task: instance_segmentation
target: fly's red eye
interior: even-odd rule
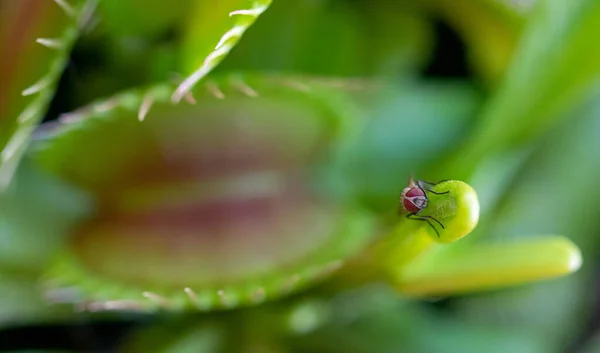
[[[420,211],[427,206],[427,198],[424,191],[416,187],[410,187],[405,189],[405,192],[403,192],[402,201],[403,206],[406,211],[410,213],[415,213]]]
[[[424,191],[417,187],[411,187],[410,189],[409,187],[405,194],[405,197],[409,197],[407,198],[413,197],[426,196]]]

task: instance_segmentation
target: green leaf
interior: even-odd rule
[[[177,89],[173,96],[174,101],[180,101],[186,93],[224,59],[241,38],[244,33],[269,6],[273,0],[254,0],[250,1],[236,0],[226,0],[217,2],[204,0],[199,0],[192,11],[193,15],[189,19],[185,33],[183,52],[184,61],[183,69],[186,74],[195,70]]]
[[[569,1],[554,1],[540,1],[532,12],[504,80],[499,86],[498,90],[485,107],[480,118],[471,135],[459,152],[444,167],[455,178],[466,179],[476,165],[487,156],[509,146],[518,145],[545,132],[559,120],[566,117],[565,111],[588,96],[590,88],[598,83],[600,72],[600,50],[593,45],[596,33],[600,32],[600,2],[593,0]]]
[[[93,9],[94,2],[81,0],[69,2],[63,0],[59,1],[0,1],[0,87],[0,147],[2,151],[0,158],[0,188],[7,188],[29,141],[32,133],[37,123],[41,120],[52,97],[56,83],[63,70],[70,50],[77,36],[79,26],[83,25]]]
[[[598,102],[600,91],[596,91],[584,109],[574,110],[570,113],[576,121],[563,121],[537,147],[531,155],[518,177],[508,190],[508,194],[495,211],[495,234],[519,234],[535,232],[541,228],[548,232],[557,232],[566,234],[580,246],[586,256],[595,256],[594,251],[600,244],[595,232],[597,225],[597,201],[600,196],[600,189],[596,187],[600,172],[600,164],[591,162],[596,160],[600,144],[598,137],[600,133],[600,106]],[[571,186],[585,193],[585,197],[573,198]]]

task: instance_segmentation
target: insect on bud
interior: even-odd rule
[[[438,195],[446,194],[450,191],[440,192],[436,192],[427,187],[428,184],[434,186],[439,183],[432,183],[419,180],[415,182],[411,176],[408,187],[407,186],[403,191],[401,195],[401,204],[402,208],[401,211],[408,213],[406,218],[424,221],[428,223],[434,230],[439,238],[440,236],[439,232],[431,222],[432,219],[444,229],[445,228],[443,224],[435,218],[429,215],[422,215],[421,212],[426,209],[429,203],[427,192],[428,192]]]

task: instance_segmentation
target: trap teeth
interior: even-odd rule
[[[68,58],[69,52],[78,35],[77,18],[82,15],[83,0],[73,0],[69,7],[70,15],[66,16],[62,7],[56,5],[65,1],[54,0],[28,3],[21,1],[11,2],[10,6],[3,6],[0,15],[0,22],[3,26],[3,33],[19,33],[8,40],[3,40],[0,44],[0,51],[7,54],[0,70],[0,86],[0,115],[2,119],[2,132],[0,139],[0,192],[5,192],[11,185],[18,166],[28,147],[33,131],[43,117],[51,100]],[[26,16],[17,22],[12,19],[20,18],[20,13],[36,14],[31,16]]]

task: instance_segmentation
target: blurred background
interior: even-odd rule
[[[477,190],[481,206],[480,224],[467,241],[505,241],[541,234],[563,234],[583,251],[583,268],[570,276],[503,289],[415,300],[376,283],[324,296],[301,292],[270,305],[211,314],[114,314],[100,321],[83,312],[67,320],[30,319],[27,324],[12,324],[10,314],[3,319],[3,307],[14,306],[28,289],[6,289],[0,297],[0,352],[23,349],[100,352],[326,352],[363,353],[512,352],[517,353],[600,352],[600,301],[598,267],[600,224],[600,98],[597,85],[600,72],[600,49],[595,45],[600,29],[600,1],[422,0],[275,0],[214,71],[215,75],[233,72],[253,72],[386,81],[386,86],[364,106],[370,121],[361,135],[355,170],[360,202],[384,219],[398,199],[389,195],[403,186],[412,172],[426,179],[463,179]],[[126,90],[161,82],[178,83],[203,62],[196,54],[224,4],[201,0],[99,0],[95,13],[84,22],[43,120],[45,124],[96,100]],[[11,19],[10,0],[0,0],[0,21]],[[18,34],[0,31],[0,42]],[[283,327],[289,328],[289,334],[272,334]],[[1,50],[0,65],[11,54]],[[351,92],[350,98],[365,96]]]

